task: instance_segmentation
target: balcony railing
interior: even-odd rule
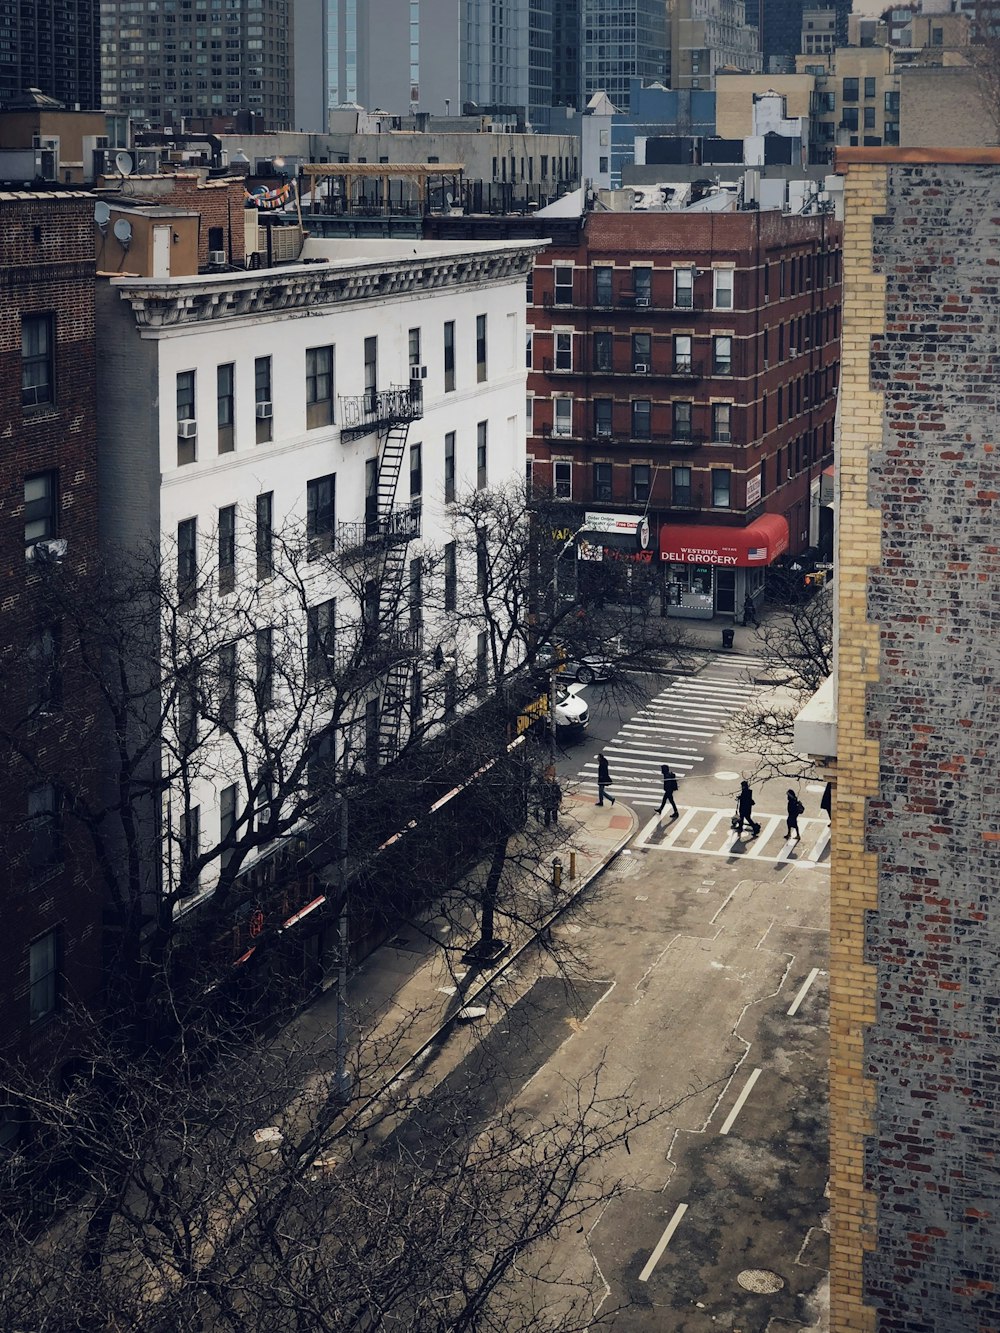
[[[400,628],[373,624],[361,626],[360,635],[351,644],[339,640],[330,656],[333,672],[347,682],[357,675],[365,677],[374,672],[386,671],[398,662],[418,656],[423,650],[423,626]]]
[[[339,396],[339,415],[342,439],[348,440],[390,428],[395,425],[420,419],[423,414],[423,390],[421,381],[415,380],[404,386],[393,386],[387,390],[373,390],[360,395]]]
[[[360,521],[340,522],[337,529],[337,547],[343,554],[405,543],[421,536],[421,507],[418,502],[395,509],[386,517],[374,517]]]

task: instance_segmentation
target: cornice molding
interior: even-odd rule
[[[393,298],[442,291],[450,288],[483,287],[526,278],[537,250],[544,244],[522,241],[498,250],[465,252],[457,255],[351,264],[298,264],[285,268],[221,275],[208,278],[155,281],[130,278],[112,279],[122,300],[130,304],[139,329],[154,331],[289,312],[324,313],[347,304],[385,303]]]

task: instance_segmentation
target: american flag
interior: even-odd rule
[[[758,561],[766,559],[767,548],[756,547],[748,549],[747,558],[752,561]]]

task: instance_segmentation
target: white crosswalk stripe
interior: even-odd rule
[[[729,716],[746,703],[751,688],[743,677],[747,666],[760,666],[759,658],[727,655],[721,662],[713,663],[696,676],[678,678],[636,712],[603,747],[611,770],[614,794],[638,809],[657,809],[662,797],[661,765],[668,762],[682,780],[705,759]],[[597,758],[585,764],[577,776],[581,791],[596,793]],[[676,799],[684,799],[682,787]]]
[[[679,819],[654,816],[641,831],[634,845],[648,849],[723,857],[741,856],[748,859],[768,862],[817,863],[829,856],[830,830],[826,819],[799,817],[800,841],[785,838],[785,814],[759,814],[757,818],[762,832],[755,838],[751,838],[749,829],[740,837],[731,827],[732,811],[714,808],[681,807]]]

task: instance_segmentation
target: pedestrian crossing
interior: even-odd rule
[[[669,763],[682,783],[676,799],[683,800],[683,781],[710,753],[712,744],[731,714],[746,704],[751,688],[746,681],[747,668],[760,668],[760,659],[749,655],[728,655],[695,676],[676,678],[623,725],[613,739],[604,745],[613,780],[612,791],[638,810],[658,808],[662,795],[661,764]],[[577,776],[581,792],[596,792],[597,757],[585,764]]]
[[[827,819],[799,817],[800,841],[785,838],[786,814],[754,814],[762,832],[752,839],[748,828],[741,837],[731,828],[732,810],[680,806],[679,818],[674,819],[667,813],[660,817],[654,816],[641,831],[633,845],[648,849],[721,857],[739,856],[751,861],[802,863],[815,864],[829,859],[830,831]]]

